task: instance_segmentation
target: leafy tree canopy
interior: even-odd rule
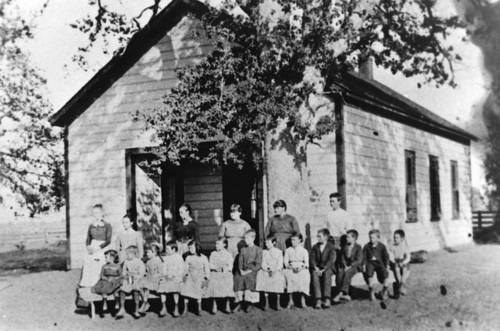
[[[461,58],[445,41],[452,31],[465,26],[457,16],[441,17],[434,10],[435,0],[251,0],[211,2],[210,10],[201,18],[204,34],[213,41],[213,49],[199,64],[177,70],[180,85],[165,94],[163,107],[153,110],[139,109],[135,118],[145,123],[146,129],[152,130],[161,146],[160,155],[171,162],[178,162],[183,159],[195,159],[218,164],[232,162],[237,164],[252,163],[257,166],[262,162],[261,145],[267,133],[276,129],[284,123],[293,142],[313,141],[333,130],[334,117],[332,113],[322,113],[318,119],[318,100],[327,93],[335,93],[334,82],[369,58],[379,66],[408,76],[421,76],[424,83],[455,85],[452,65]],[[90,47],[98,35],[123,35],[123,31],[132,33],[134,24],[128,24],[102,1],[89,1],[98,8],[98,15],[76,25],[82,31],[90,31]],[[200,153],[200,141],[214,141],[207,153]],[[149,11],[153,19],[161,4],[155,0],[154,5],[141,12]]]
[[[54,207],[59,208],[63,202],[62,183],[63,178],[62,167],[62,157],[60,133],[51,127],[48,118],[52,110],[50,105],[43,96],[45,81],[30,63],[26,54],[20,45],[32,36],[32,23],[22,18],[17,7],[12,4],[12,0],[0,0],[0,185],[7,186],[15,192],[22,194],[26,204],[31,211],[31,215],[43,208]]]

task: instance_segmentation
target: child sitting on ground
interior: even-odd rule
[[[356,242],[359,234],[356,230],[352,229],[347,231],[345,244],[341,247],[337,267],[336,286],[339,292],[333,301],[337,303],[343,300],[348,301],[352,299],[348,294],[351,282],[351,281],[355,274],[362,271],[363,263],[363,251],[361,246]]]
[[[162,276],[163,268],[163,260],[159,255],[160,251],[160,247],[157,243],[153,243],[146,249],[146,253],[148,260],[146,264],[146,277],[142,281],[141,285],[142,291],[143,303],[140,309],[140,314],[145,314],[150,306],[148,300],[150,291],[154,291],[157,292],[159,287],[159,283]]]
[[[386,246],[380,242],[380,233],[378,229],[374,229],[369,232],[369,238],[370,242],[365,245],[363,249],[363,253],[365,265],[365,278],[368,282],[370,293],[370,299],[375,301],[375,284],[376,286],[375,274],[376,274],[378,281],[383,284],[383,288],[381,295],[382,300],[386,299],[388,286],[388,273],[389,255]]]
[[[280,310],[280,294],[284,292],[285,281],[282,270],[283,270],[283,252],[279,249],[275,247],[276,243],[276,238],[272,235],[268,235],[265,242],[266,248],[262,254],[262,265],[260,270],[258,270],[256,281],[256,291],[265,293],[265,300],[263,308],[265,311],[268,304],[268,293],[275,293],[277,296],[276,310]]]
[[[311,256],[312,285],[316,302],[314,308],[317,309],[321,308],[321,301],[323,298],[323,308],[329,308],[331,305],[331,279],[334,273],[336,257],[336,253],[334,245],[328,240],[330,236],[329,230],[325,228],[318,231],[317,235],[318,243],[313,246]]]
[[[141,290],[140,286],[145,273],[145,266],[142,260],[138,257],[139,251],[137,247],[132,245],[126,248],[126,259],[123,265],[122,276],[122,285],[120,289],[120,309],[115,317],[118,319],[123,318],[125,311],[125,302],[126,294],[132,293],[135,304],[135,309],[132,315],[136,318],[140,317],[139,311],[140,295]]]
[[[195,241],[193,240],[188,243],[188,247],[190,254],[186,257],[184,270],[183,283],[181,287],[181,294],[184,298],[184,308],[183,315],[187,314],[189,298],[197,300],[197,315],[202,316],[201,303],[202,298],[206,295],[206,290],[208,286],[208,282],[210,275],[210,268],[208,260],[205,255],[201,254],[201,246]]]
[[[310,274],[308,269],[309,263],[309,255],[307,250],[302,246],[303,238],[302,234],[294,234],[291,238],[292,247],[287,248],[285,252],[284,259],[286,287],[289,294],[289,299],[287,308],[292,308],[294,307],[292,294],[298,292],[300,296],[301,308],[306,308],[305,296],[308,296],[310,292]]]
[[[246,246],[242,248],[238,257],[238,269],[235,274],[234,279],[234,286],[236,299],[235,300],[236,306],[233,311],[235,312],[240,310],[240,303],[243,301],[249,302],[246,308],[246,312],[250,311],[253,303],[257,303],[259,300],[259,293],[255,291],[256,289],[256,279],[258,270],[262,267],[262,249],[255,245],[254,241],[257,233],[252,229],[246,232],[244,238]]]
[[[230,314],[230,298],[234,298],[233,280],[232,267],[233,269],[234,260],[232,254],[227,250],[228,244],[228,240],[224,237],[220,237],[215,243],[216,251],[212,252],[209,260],[211,272],[207,295],[209,297],[213,298],[212,314],[216,314],[217,310],[216,298],[224,298],[226,305],[225,310]]]
[[[163,265],[162,272],[163,276],[160,280],[158,290],[159,291],[162,304],[162,308],[159,314],[160,318],[167,314],[166,303],[166,294],[173,293],[173,297],[175,306],[173,313],[174,318],[179,316],[178,304],[179,300],[179,293],[181,289],[182,278],[184,273],[184,261],[182,257],[178,252],[178,247],[176,241],[171,241],[166,246],[166,256],[163,257]]]
[[[103,312],[106,312],[108,308],[107,305],[107,296],[116,292],[116,291],[121,285],[121,279],[122,269],[119,263],[119,259],[118,252],[114,250],[109,250],[104,253],[106,264],[102,267],[100,276],[100,280],[91,288],[91,292],[102,295],[103,305]],[[118,300],[116,297],[116,303]]]
[[[409,249],[407,243],[405,239],[405,232],[400,229],[394,232],[393,237],[393,244],[389,248],[390,262],[390,266],[394,274],[396,282],[395,293],[395,297],[398,298],[400,294],[405,296],[407,292],[405,285],[410,272],[409,265],[411,257]]]

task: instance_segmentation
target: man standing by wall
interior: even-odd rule
[[[349,213],[340,207],[341,199],[341,195],[336,192],[330,194],[329,198],[329,202],[332,209],[327,213],[326,227],[330,232],[331,235],[334,239],[336,248],[339,248],[341,237],[346,234],[348,230],[352,229],[352,222]]]

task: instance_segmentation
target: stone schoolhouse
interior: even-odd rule
[[[344,197],[343,206],[351,214],[354,226],[360,233],[360,243],[366,243],[369,229],[378,228],[387,239],[396,228],[405,229],[411,250],[434,249],[471,243],[471,187],[470,144],[475,138],[470,134],[374,80],[357,73],[349,74],[334,84],[339,92],[330,96],[330,110],[336,114],[335,131],[314,145],[307,145],[303,164],[297,167],[294,157],[278,134],[270,134],[263,147],[265,162],[260,172],[226,166],[219,168],[204,164],[185,163],[180,166],[164,165],[160,173],[152,173],[143,167],[141,161],[151,158],[155,144],[140,123],[132,121],[132,114],[138,109],[161,107],[163,94],[176,84],[175,68],[195,63],[210,50],[210,42],[202,37],[196,39],[190,31],[197,28],[197,19],[188,13],[198,14],[204,10],[204,5],[195,0],[173,0],[149,25],[134,35],[125,49],[114,57],[51,118],[52,124],[64,128],[65,142],[67,236],[69,243],[68,267],[81,268],[85,249],[85,241],[93,204],[103,203],[106,219],[113,227],[114,236],[121,230],[121,217],[129,210],[137,215],[136,226],[142,231],[146,241],[161,240],[166,224],[178,220],[177,208],[183,203],[192,204],[195,220],[200,224],[200,239],[202,247],[207,250],[213,249],[220,222],[229,218],[229,206],[238,202],[243,208],[243,217],[257,230],[260,240],[275,199],[284,199],[288,205],[288,212],[296,217],[309,247],[315,240],[316,231],[325,226],[329,194],[338,190]],[[163,210],[171,210],[173,218],[166,219]]]

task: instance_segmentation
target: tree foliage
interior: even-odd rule
[[[52,128],[48,121],[48,117],[53,109],[43,96],[45,81],[30,63],[27,54],[22,50],[21,43],[32,37],[32,23],[22,18],[18,9],[13,5],[11,0],[0,0],[0,184],[9,187],[15,192],[22,194],[32,214],[49,207],[60,207],[63,202],[62,186],[63,172],[60,132]]]
[[[163,107],[153,110],[139,109],[135,119],[144,122],[147,130],[152,130],[160,144],[163,158],[175,162],[185,159],[196,159],[217,164],[231,162],[261,164],[261,143],[267,133],[277,129],[283,122],[292,142],[313,141],[332,130],[335,119],[332,113],[317,116],[318,108],[313,101],[328,93],[335,93],[335,81],[367,59],[372,58],[377,65],[395,73],[400,72],[407,76],[421,76],[424,83],[455,85],[452,65],[461,58],[445,40],[454,29],[462,28],[463,24],[457,16],[441,17],[434,12],[434,0],[241,0],[236,2],[224,1],[216,7],[211,7],[201,19],[204,33],[213,41],[213,49],[198,65],[178,69],[179,86],[166,93]],[[201,153],[201,141],[214,141],[207,153]],[[103,9],[103,3],[93,3]]]

